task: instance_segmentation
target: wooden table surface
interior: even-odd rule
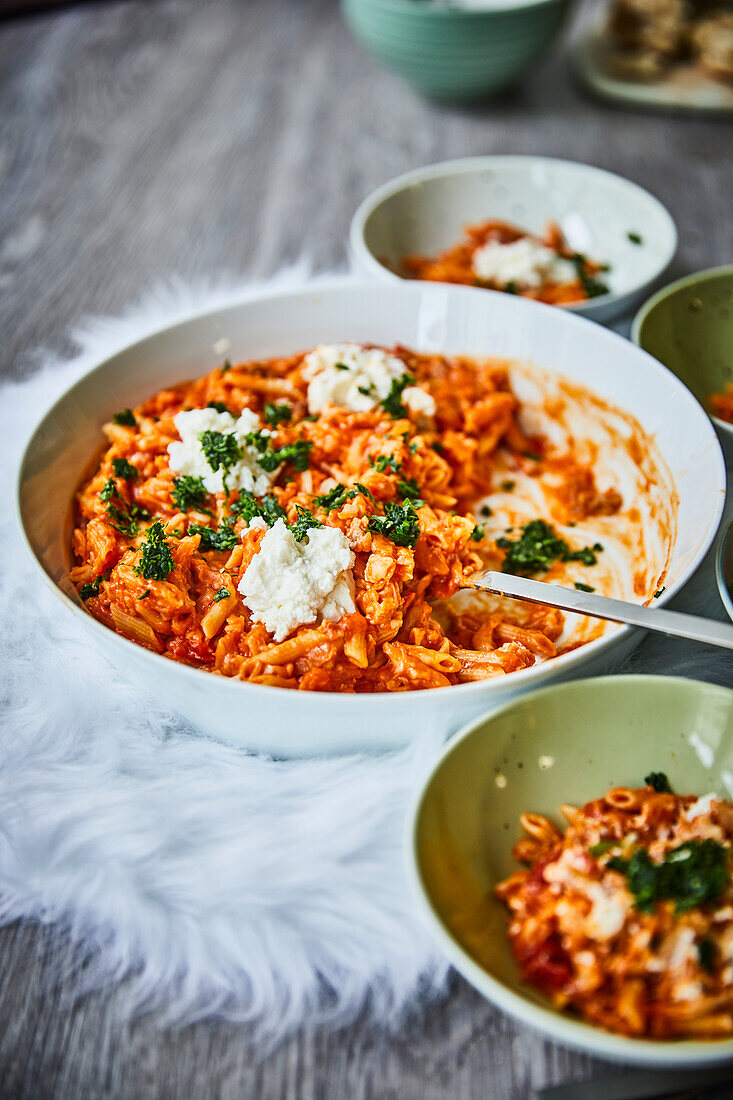
[[[374,187],[402,171],[449,157],[487,153],[537,153],[576,159],[619,172],[647,187],[667,205],[679,225],[681,243],[673,275],[732,260],[733,226],[730,216],[733,152],[730,125],[722,120],[640,114],[608,108],[583,98],[571,83],[564,48],[525,87],[481,108],[431,106],[365,56],[348,37],[334,0],[133,0],[93,4],[0,23],[0,365],[7,374],[29,369],[23,354],[39,344],[64,349],[66,327],[86,314],[120,310],[157,279],[177,272],[189,278],[243,273],[262,278],[304,255],[318,271],[344,266],[346,229],[355,206]],[[417,1015],[396,1038],[361,1024],[337,1034],[306,1030],[263,1060],[247,1029],[213,1021],[177,1033],[156,1032],[154,1019],[121,1026],[115,1020],[116,995],[95,995],[69,1007],[63,985],[54,981],[47,931],[22,923],[0,932],[0,1096],[69,1100],[114,1097],[366,1100],[370,1098],[525,1100],[535,1086],[609,1069],[547,1043],[492,1009],[457,978],[443,1003]]]

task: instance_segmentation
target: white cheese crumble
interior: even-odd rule
[[[242,576],[238,589],[254,620],[262,623],[279,643],[299,625],[320,620],[336,621],[344,615],[355,611],[352,567],[356,558],[342,530],[334,527],[311,528],[303,542],[298,543],[280,518],[266,533],[255,555]],[[263,521],[252,520],[248,529],[263,526]]]
[[[574,265],[568,260],[558,255],[555,251],[531,238],[525,237],[507,244],[492,241],[474,251],[471,263],[475,274],[481,281],[493,282],[503,286],[510,282],[529,287],[538,287],[546,283],[564,283],[574,281],[577,275]]]
[[[264,471],[259,464],[257,449],[243,441],[247,433],[260,431],[268,437],[272,432],[262,428],[258,416],[249,409],[245,409],[237,420],[228,412],[218,412],[210,407],[179,412],[173,419],[181,441],[172,442],[168,447],[170,469],[176,473],[202,478],[207,491],[211,493],[223,492],[223,470],[212,471],[203,449],[199,437],[205,431],[209,430],[226,434],[233,434],[243,449],[243,457],[232,465],[227,472],[227,486],[229,490],[242,489],[260,495],[266,493],[277,473]]]
[[[720,797],[713,793],[709,793],[701,796],[684,811],[683,815],[687,821],[691,821],[702,815],[710,813],[713,801],[718,801]]]
[[[354,411],[367,411],[389,396],[393,381],[401,379],[409,371],[404,361],[380,348],[366,348],[354,343],[319,345],[307,354],[304,361],[303,376],[308,383],[308,407],[311,414],[319,413],[328,403],[348,408]],[[427,391],[417,386],[408,386],[403,390],[401,400],[410,411],[429,416],[435,414],[435,401]]]

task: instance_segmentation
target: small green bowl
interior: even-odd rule
[[[684,383],[707,410],[710,393],[724,390],[733,379],[733,265],[726,265],[693,274],[664,287],[644,304],[634,318],[631,335],[633,341],[660,361]],[[711,416],[728,459],[733,459],[733,424]]]
[[[571,0],[505,0],[504,5],[484,10],[469,9],[430,0],[340,0],[347,25],[363,47],[425,95],[436,99],[462,101],[484,97],[518,81],[531,72],[532,63],[545,51],[560,29]]]
[[[666,772],[675,791],[700,795],[712,791],[730,799],[733,785],[733,691],[710,684],[673,677],[615,675],[562,684],[531,693],[470,725],[452,739],[427,778],[410,817],[409,869],[420,905],[440,945],[452,964],[475,988],[504,1011],[562,1043],[589,1051],[600,1057],[654,1066],[696,1067],[733,1059],[733,1040],[639,1040],[613,1034],[555,1008],[546,997],[520,980],[507,937],[508,911],[493,896],[493,886],[518,868],[511,854],[522,812],[537,812],[558,820],[558,807],[564,803],[582,804],[616,785],[638,786],[652,769]]]

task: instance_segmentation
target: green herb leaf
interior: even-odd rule
[[[431,447],[438,455],[442,455],[444,452],[444,448],[442,444],[436,440],[431,443]]]
[[[637,245],[641,245],[643,242],[643,238],[638,232],[632,231],[627,232],[627,236],[630,242]]]
[[[594,565],[597,561],[596,554],[604,548],[598,543],[573,552],[568,545],[548,524],[541,520],[534,520],[522,525],[520,538],[514,540],[499,538],[496,545],[507,551],[502,567],[503,571],[520,576],[527,576],[548,570],[554,562],[558,560],[563,562],[578,561],[586,565]]]
[[[414,548],[418,540],[420,531],[418,519],[413,502],[408,500],[401,505],[387,502],[384,507],[385,516],[373,516],[369,517],[369,528],[372,532],[380,534],[399,546]]]
[[[275,429],[279,423],[290,421],[292,417],[292,411],[291,407],[282,403],[278,404],[268,403],[264,405],[263,413],[265,418],[270,426]]]
[[[174,478],[172,495],[176,504],[181,511],[186,511],[190,509],[195,509],[199,511],[207,511],[204,506],[208,493],[203,482],[203,478],[186,475]]]
[[[375,460],[370,455],[370,461],[374,468],[379,472],[398,472],[401,468],[401,461],[397,459],[394,454],[383,454],[378,456]]]
[[[148,588],[136,599],[141,600],[147,598],[150,594],[151,590],[152,589]]]
[[[414,385],[415,377],[406,372],[400,379],[392,379],[390,391],[387,397],[380,402],[381,406],[387,414],[396,419],[407,417],[407,410],[405,406],[402,402],[402,395],[404,390],[409,386]]]
[[[652,787],[656,792],[665,793],[672,793],[672,789],[666,774],[661,772],[652,772],[644,778],[645,785]]]
[[[715,969],[716,960],[718,952],[717,947],[713,940],[705,938],[698,942],[697,946],[699,963],[701,968],[707,972],[713,972]]]
[[[502,288],[505,293],[513,294],[517,295],[519,291],[518,284],[514,281],[508,281]]]
[[[590,273],[587,258],[579,253],[577,253],[570,258],[575,265],[578,278],[581,283],[588,298],[592,298],[600,296],[609,292],[608,285],[596,278]]]
[[[234,464],[243,457],[243,450],[234,434],[210,430],[206,430],[198,436],[203,452],[212,471],[216,473],[220,468],[225,476]]]
[[[251,492],[241,489],[238,499],[231,504],[230,511],[232,515],[242,517],[248,524],[254,518],[258,517],[264,519],[271,528],[279,519],[286,519],[287,514],[285,510],[278,502],[275,496],[271,494],[267,494],[259,501]]]
[[[105,483],[105,484],[100,492],[100,499],[104,502],[108,502],[113,496],[117,495],[117,488],[113,479],[109,478]]]
[[[134,572],[148,580],[165,581],[175,567],[173,558],[165,536],[165,529],[160,521],[154,521],[147,532],[146,542],[142,546],[140,564],[134,567]]]
[[[131,409],[128,408],[113,415],[113,422],[118,425],[125,426],[136,427],[137,423],[134,415]]]
[[[223,600],[228,598],[231,594],[227,587],[222,587],[215,593],[213,598],[214,602],[220,602]]]
[[[224,374],[231,370],[232,366],[231,362],[227,357],[224,362],[221,368],[221,373]]]
[[[663,586],[660,588],[654,593],[653,598],[659,598],[664,591],[666,590],[665,586]]]
[[[224,413],[230,411],[225,403],[220,401],[212,401],[207,404],[206,408],[211,408],[220,413]]]
[[[81,586],[79,593],[81,599],[86,602],[89,599],[93,597],[97,597],[99,594],[101,582],[103,578],[102,575],[98,575],[95,579],[93,583],[86,583]]]
[[[681,913],[716,900],[724,891],[729,881],[728,850],[714,840],[706,839],[689,841],[668,852],[661,863],[653,863],[645,849],[638,849],[628,861],[617,857],[608,860],[607,867],[626,875],[630,892],[634,895],[636,905],[640,910],[650,912],[658,900],[674,900],[676,913]]]
[[[289,525],[289,529],[296,541],[299,542],[303,541],[310,529],[317,528],[322,528],[324,525],[314,517],[308,509],[296,505],[297,518],[294,524]]]
[[[138,477],[138,469],[125,458],[113,458],[112,463],[115,476],[127,480],[132,480]]]
[[[421,490],[415,478],[401,479],[397,481],[397,487],[404,499],[418,500],[420,497]]]
[[[506,492],[510,492],[514,490],[516,482],[512,480],[503,480],[500,485],[501,490]]]
[[[605,854],[609,851],[619,846],[619,842],[615,840],[603,840],[588,848],[589,853],[592,857],[597,858]]]
[[[577,590],[589,593],[595,592],[595,587],[585,584],[581,582],[574,582],[574,588]]]
[[[480,514],[485,518],[489,518],[493,515],[491,508],[487,505],[483,505],[480,510]]]
[[[237,545],[239,540],[233,528],[231,519],[226,519],[215,529],[201,524],[189,523],[188,528],[188,535],[200,535],[200,542],[199,549],[203,551],[211,551],[224,552],[232,550]]]
[[[484,535],[484,525],[475,525],[471,533],[470,538],[474,541],[479,542],[483,539]]]

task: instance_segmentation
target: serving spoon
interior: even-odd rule
[[[733,625],[685,613],[638,605],[625,601],[495,571],[486,571],[467,578],[465,587],[483,590],[499,595],[552,606],[563,610],[635,626],[669,635],[733,650]]]

